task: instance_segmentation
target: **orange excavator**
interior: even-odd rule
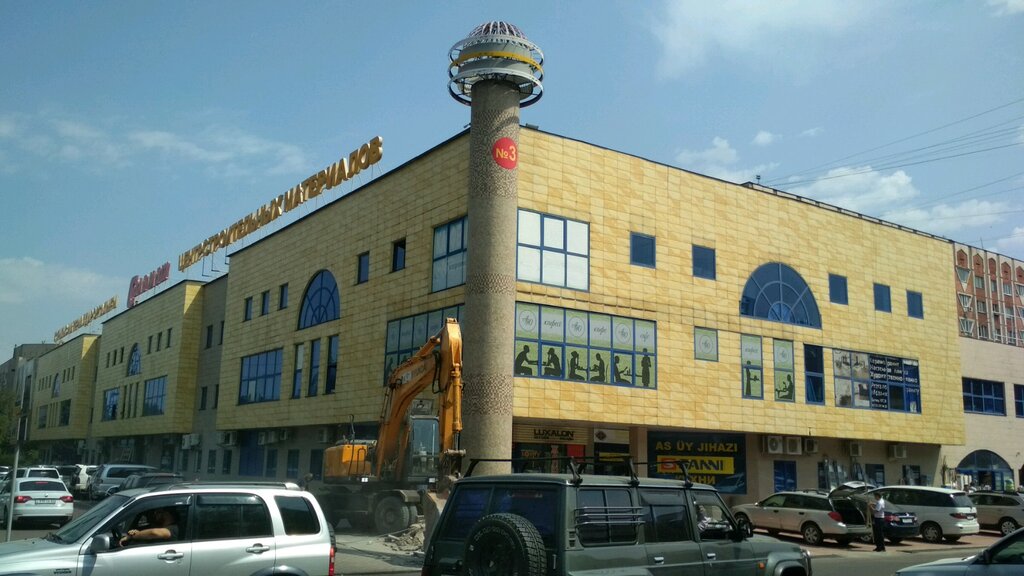
[[[343,518],[358,527],[373,527],[379,532],[396,532],[408,527],[417,518],[421,495],[425,491],[444,492],[460,473],[464,451],[459,449],[459,436],[462,429],[462,339],[458,321],[448,318],[439,332],[433,336],[413,355],[393,370],[388,379],[379,424],[378,439],[362,440],[349,437],[324,451],[324,486],[315,493],[331,522]],[[434,396],[432,400],[419,397],[429,386]]]

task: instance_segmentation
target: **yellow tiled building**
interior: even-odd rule
[[[851,479],[941,483],[940,448],[966,443],[951,242],[754,184],[738,185],[536,130],[524,128],[519,135],[518,192],[519,211],[515,293],[515,356],[507,359],[514,381],[512,451],[522,469],[542,469],[544,456],[621,457],[652,463],[682,458],[701,465],[699,477],[746,501],[770,493],[780,475],[801,489]],[[350,430],[372,437],[379,417],[386,373],[419,346],[444,317],[465,314],[465,245],[469,180],[469,135],[466,131],[300,219],[231,254],[229,275],[208,283],[182,281],[106,321],[98,350],[91,430],[98,459],[126,458],[212,477],[297,478],[308,471],[319,474],[324,448]],[[642,468],[642,474],[675,473],[665,464]]]
[[[29,432],[32,438],[44,441],[54,441],[71,439],[84,440],[87,436],[95,379],[100,337],[93,334],[82,334],[37,358],[35,368],[36,378],[30,395],[33,429]],[[57,456],[74,458],[80,448],[77,444],[66,442],[56,442],[59,449]]]

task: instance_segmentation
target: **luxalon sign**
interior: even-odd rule
[[[283,214],[330,189],[352,178],[363,170],[380,161],[383,153],[382,137],[378,136],[326,168],[309,177],[286,192],[278,196],[228,227],[211,236],[193,248],[179,256],[178,269],[182,272],[201,259],[239,240],[275,220]]]

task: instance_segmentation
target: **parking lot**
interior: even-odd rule
[[[982,530],[980,534],[964,536],[957,542],[928,543],[920,538],[910,538],[902,541],[898,544],[886,543],[886,553],[910,554],[928,551],[939,552],[949,552],[949,557],[966,556],[990,545],[1000,538],[1000,533]],[[846,546],[842,546],[831,540],[827,540],[823,544],[816,546],[808,545],[797,535],[785,535],[781,534],[775,537],[780,540],[794,543],[810,551],[813,557],[856,557],[873,554],[873,544],[856,541]],[[767,535],[764,531],[756,530],[755,534]]]

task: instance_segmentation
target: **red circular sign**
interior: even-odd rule
[[[512,169],[516,167],[518,158],[518,152],[516,143],[511,138],[503,137],[496,141],[492,148],[492,156],[498,165],[506,169]]]

